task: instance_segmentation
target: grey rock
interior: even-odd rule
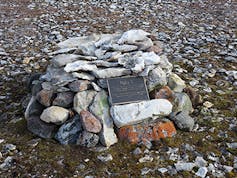
[[[110,51],[112,50],[113,51],[128,52],[136,50],[138,47],[134,45],[130,45],[122,44],[124,45],[114,44],[106,44],[108,45],[103,45],[102,48],[103,50]]]
[[[75,92],[79,92],[87,90],[89,87],[90,82],[86,80],[76,80],[74,81],[67,86],[69,87],[71,91]]]
[[[142,151],[138,146],[133,152],[134,155],[137,155],[142,154]]]
[[[70,53],[74,52],[77,48],[62,48],[64,49],[60,49],[56,51],[49,53],[49,55],[56,55],[61,54]]]
[[[194,126],[194,119],[191,117],[185,112],[181,112],[179,113],[173,117],[172,118],[172,119],[179,129],[184,130],[192,131],[192,130]]]
[[[191,100],[190,100],[189,96],[185,93],[175,93],[175,106],[173,110],[175,112],[181,112],[179,111],[185,112],[189,114],[193,112],[194,109],[193,109]]]
[[[76,144],[78,138],[81,131],[82,131],[82,128],[78,114],[71,119],[64,123],[59,129],[55,136],[55,139],[59,141],[60,143],[65,145],[66,144]]]
[[[7,170],[8,169],[13,165],[14,161],[13,157],[12,156],[8,156],[4,161],[1,165],[0,163],[0,170]]]
[[[177,75],[173,73],[172,72],[169,76],[168,81],[168,86],[175,92],[182,92],[183,90],[186,86],[184,81]]]
[[[105,78],[118,77],[131,74],[131,71],[127,69],[123,68],[106,68],[108,69],[104,69],[96,70],[92,71],[93,75],[97,78],[103,79]]]
[[[143,41],[139,41],[132,43],[137,46],[138,46],[138,50],[143,51],[144,51],[153,46],[154,45],[151,39],[147,37],[146,38],[145,37]]]
[[[155,116],[165,116],[169,115],[172,111],[172,105],[168,100],[164,99],[154,99],[154,100],[138,102],[139,103],[133,103],[121,105],[115,105],[111,107],[110,112],[116,126],[120,128],[121,127],[135,124],[151,119]]]
[[[88,110],[88,106],[92,103],[93,99],[97,92],[92,90],[88,90],[86,91],[78,92],[74,97],[74,102],[73,107],[74,105],[74,109],[79,115],[82,110]]]
[[[116,134],[115,135],[113,126],[114,127],[112,118],[110,117],[108,100],[108,96],[105,91],[102,90],[101,92],[97,93],[91,106],[90,105],[90,110],[101,122],[103,126],[102,130],[100,133],[100,141],[104,146],[108,147],[114,144],[118,141]]]
[[[79,55],[71,54],[61,54],[56,56],[52,59],[51,63],[55,66],[58,67],[62,67],[69,63],[71,63],[81,58],[80,57]]]
[[[94,90],[98,92],[100,92],[102,89],[94,82],[91,83],[91,84]]]
[[[204,167],[208,166],[207,165],[207,161],[202,158],[204,157],[197,156],[195,160],[196,167],[197,165],[199,168]]]
[[[208,171],[207,167],[200,167],[196,173],[194,174],[197,176],[203,178],[205,178]]]
[[[231,166],[223,165],[223,167],[224,171],[228,173],[232,171],[234,168]]]
[[[41,82],[39,82],[37,83],[32,86],[31,93],[33,96],[36,96],[38,92],[39,92],[43,89],[42,88]]]
[[[68,83],[73,81],[77,79],[71,75],[73,74],[70,74],[64,71],[63,68],[56,68],[50,65],[51,66],[48,66],[46,74],[41,76],[40,78],[41,80],[51,82],[51,84],[61,86],[67,85]]]
[[[153,70],[149,72],[147,80],[147,86],[149,91],[151,91],[158,87],[165,86],[167,83],[167,79],[166,74],[159,66],[153,69]]]
[[[153,157],[149,155],[145,155],[145,156],[139,159],[139,163],[152,162],[154,158]]]
[[[57,95],[52,104],[56,106],[65,107],[63,108],[68,108],[72,106],[74,95],[74,93],[69,91],[70,92],[67,92],[57,93]]]
[[[160,57],[156,54],[153,52],[143,52],[139,58],[142,58],[143,59],[146,66],[159,64],[160,62]]]
[[[226,143],[228,147],[229,148],[233,149],[237,149],[237,142],[233,142],[235,143]]]
[[[25,114],[24,114],[26,119],[29,119],[30,116],[36,115],[40,115],[43,111],[45,107],[42,105],[37,101],[35,96],[32,96],[28,105],[26,109]]]
[[[53,106],[46,108],[40,116],[40,119],[45,122],[48,123],[54,123],[59,125],[63,123],[68,119],[69,115],[69,110],[66,109],[58,106]]]
[[[64,71],[68,72],[83,71],[92,71],[97,70],[97,66],[88,62],[89,61],[78,60],[77,61],[70,63],[69,63],[64,67]]]
[[[39,116],[32,116],[28,118],[27,122],[27,126],[28,130],[35,134],[36,135],[43,138],[53,138],[57,130],[57,126],[53,124],[49,124],[42,121]]]
[[[167,168],[166,168],[160,168],[157,170],[163,174],[169,171],[168,170]]]
[[[77,73],[79,72],[73,72],[72,75],[77,78],[85,80],[89,80],[90,81],[95,79],[95,77],[94,76],[84,72]]]
[[[10,152],[16,150],[16,145],[11,144],[7,144],[3,146],[3,152],[7,152],[5,153]]]
[[[195,164],[191,162],[178,162],[174,164],[177,171],[192,171],[192,170],[195,166]]]
[[[105,79],[99,79],[98,78],[97,83],[101,88],[106,89],[108,88],[107,84],[107,80]]]
[[[79,136],[79,138],[77,140],[77,144],[83,146],[90,148],[90,147],[94,147],[98,144],[99,140],[99,136],[95,134],[85,131],[83,131]]]
[[[113,34],[103,34],[101,35],[99,40],[96,42],[95,41],[95,45],[97,48],[102,46],[105,45],[110,44],[108,43],[116,42],[121,36],[121,34],[120,33],[117,33]]]
[[[45,89],[41,90],[41,91],[37,93],[36,98],[39,103],[47,107],[49,107],[51,105],[54,92],[51,90],[46,90]]]
[[[97,158],[98,159],[103,162],[106,162],[114,160],[113,159],[112,155],[110,154],[105,155],[101,154],[103,155],[98,155]]]
[[[94,64],[98,67],[114,67],[118,66],[118,63],[116,62],[109,62],[102,60],[95,60],[97,61],[93,61],[92,64]]]
[[[165,55],[161,55],[160,58],[160,64],[159,65],[166,74],[170,74],[171,73],[173,69],[173,65],[169,62],[167,57]]]

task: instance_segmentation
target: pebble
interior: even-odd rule
[[[169,171],[168,170],[167,168],[166,168],[160,168],[157,170],[163,174]]]
[[[106,154],[108,155],[100,155],[96,157],[101,161],[104,162],[112,161],[113,159],[112,155],[110,154]]]
[[[209,170],[205,167],[200,167],[196,173],[194,174],[197,176],[203,178],[205,178],[206,175],[208,171]]]
[[[149,155],[145,155],[145,157],[140,158],[139,161],[140,163],[151,162],[152,162],[154,158],[153,157]]]

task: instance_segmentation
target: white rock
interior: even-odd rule
[[[208,171],[209,170],[205,167],[200,167],[196,173],[194,174],[197,176],[203,178],[205,178],[206,175]]]
[[[167,57],[165,55],[161,55],[160,58],[160,64],[159,65],[166,74],[170,74],[171,73],[173,69],[173,65],[169,62]]]
[[[200,167],[204,167],[207,166],[207,161],[202,158],[204,157],[197,156],[195,160],[196,167],[197,165],[200,169]]]
[[[142,53],[142,55],[138,58],[142,58],[143,59],[146,66],[151,65],[159,64],[160,62],[160,57],[156,54],[153,52],[146,52]]]
[[[227,143],[228,148],[235,149],[237,149],[237,142],[232,142],[234,143]]]
[[[228,173],[232,171],[234,168],[230,166],[224,165],[223,168],[225,171],[226,172]]]
[[[166,168],[160,168],[157,170],[163,174],[169,170]]]
[[[139,159],[140,164],[141,163],[148,162],[152,162],[154,158],[153,157],[149,155],[145,155],[145,156]]]
[[[191,162],[178,162],[174,164],[177,171],[192,171],[193,167],[195,167],[195,164]]]
[[[96,94],[96,92],[92,90],[87,90],[85,91],[79,92],[74,96],[73,107],[74,105],[74,109],[79,115],[82,110],[87,110],[89,105],[92,103],[93,99]]]
[[[133,103],[121,105],[116,105],[112,106],[110,112],[113,119],[117,127],[121,128],[120,127],[128,125],[136,124],[153,117],[154,116],[165,116],[169,115],[172,111],[172,105],[168,100],[164,99],[154,99],[154,100],[138,102],[139,103]]]
[[[112,161],[113,159],[112,155],[110,154],[106,154],[108,155],[103,156],[105,155],[98,155],[97,157],[100,161],[105,162]]]
[[[53,57],[52,61],[51,61],[54,66],[56,66],[60,67],[64,66],[68,63],[74,62],[74,61],[78,60],[80,56],[79,55],[71,54],[60,54],[58,55],[54,57]]]
[[[140,30],[130,30],[124,33],[123,34],[119,40],[118,39],[118,44],[124,44],[122,43],[132,44],[138,41],[144,41],[147,36],[147,35],[151,34],[144,31],[139,29]]]
[[[177,75],[173,73],[172,72],[169,76],[168,82],[168,86],[175,92],[182,92],[183,90],[186,86],[184,81]]]
[[[117,77],[125,75],[127,75],[131,74],[131,71],[129,69],[121,68],[108,68],[106,69],[94,70],[92,71],[93,75],[97,78],[106,78]]]
[[[40,118],[42,120],[45,122],[50,123],[61,124],[63,123],[68,119],[69,115],[69,110],[65,109],[61,107],[56,106],[52,106],[47,108],[46,108],[41,115]]]
[[[103,126],[102,130],[99,135],[100,137],[100,141],[104,146],[108,147],[116,143],[117,143],[118,140],[113,127],[114,127],[112,118],[110,117],[109,110],[108,97],[105,91],[102,90],[101,92],[97,93],[91,106],[90,105],[90,110],[101,122]]]
[[[107,44],[110,43],[117,41],[121,36],[122,35],[118,33],[116,34],[102,34],[100,38],[96,43],[95,41],[95,46],[98,48],[99,47]]]
[[[97,70],[97,66],[88,62],[89,61],[85,61],[79,60],[81,61],[72,62],[74,63],[69,63],[64,67],[64,71],[68,72],[81,71],[92,71]]]
[[[102,49],[107,50],[117,51],[124,52],[128,52],[136,50],[138,47],[134,45],[130,45],[122,44],[124,45],[114,44],[107,44],[109,45],[104,45],[102,48]]]

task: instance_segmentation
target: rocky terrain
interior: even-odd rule
[[[87,1],[62,1],[46,0],[38,1],[22,0],[9,2],[0,0],[0,105],[0,177],[7,177],[142,177],[237,177],[237,171],[237,21],[237,3],[233,1],[190,1],[186,0],[170,1],[99,1],[95,0]],[[181,77],[195,91],[190,91],[189,95],[201,94],[204,102],[201,106],[196,106],[192,115],[196,123],[191,133],[177,130],[175,137],[162,139],[153,143],[151,147],[142,145],[132,145],[125,142],[120,142],[106,150],[88,150],[79,146],[61,146],[53,139],[47,140],[38,138],[29,132],[26,127],[26,122],[24,118],[24,110],[29,100],[27,82],[31,74],[44,72],[50,60],[48,56],[56,49],[56,44],[71,37],[87,35],[94,33],[108,33],[123,32],[132,29],[142,29],[155,35],[163,45],[164,52],[174,67],[173,71]]]

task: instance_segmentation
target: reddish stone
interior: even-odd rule
[[[185,94],[186,92],[189,97],[191,101],[194,108],[195,108],[199,105],[202,104],[203,101],[201,95],[200,95],[191,87],[186,87],[184,90]]]
[[[53,96],[53,91],[49,90],[46,90],[45,89],[41,90],[41,91],[37,93],[36,98],[38,101],[38,102],[47,107],[51,106],[51,104]]]
[[[174,99],[174,92],[167,86],[162,87],[160,90],[158,90],[160,91],[155,94],[155,99],[166,99],[170,101],[171,103]]]
[[[172,121],[166,120],[164,121],[158,121],[154,123],[146,124],[136,124],[138,125],[125,126],[119,129],[118,132],[118,137],[123,140],[127,140],[131,143],[137,143],[147,141],[156,141],[160,139],[161,138],[172,137],[176,134],[176,130],[174,125]]]
[[[83,111],[80,112],[81,119],[82,123],[82,125],[84,129],[85,130],[92,133],[99,133],[101,131],[102,127],[100,121],[92,114],[88,111],[83,110]]]

